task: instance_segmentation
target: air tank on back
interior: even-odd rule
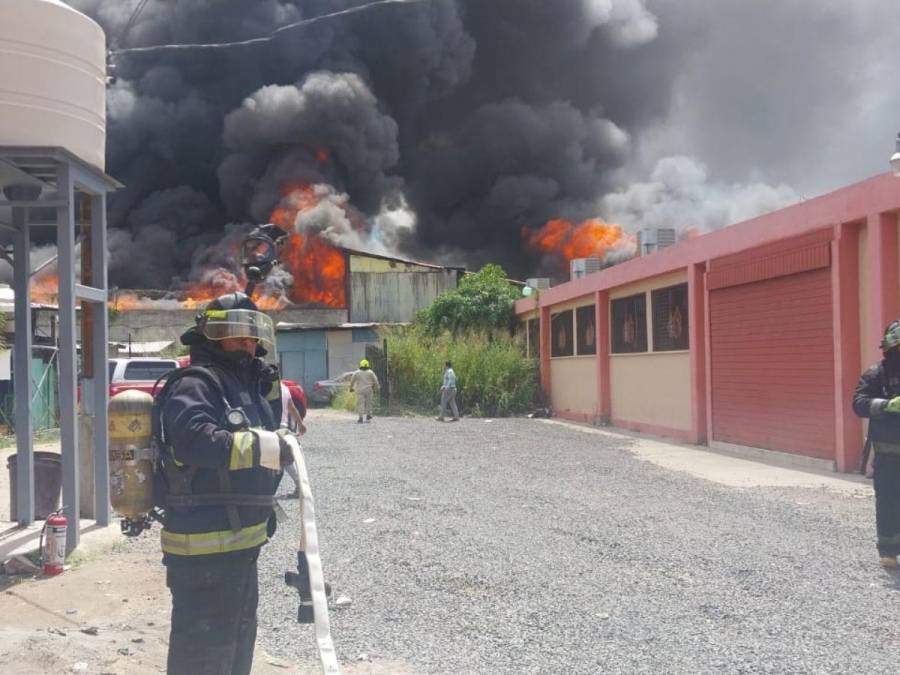
[[[87,163],[105,171],[106,118],[106,39],[102,28],[90,18],[57,0],[1,0],[0,5],[0,141],[0,146],[57,146],[65,148]]]
[[[151,446],[153,396],[137,390],[126,390],[112,397],[109,402],[108,415],[110,469],[110,499],[113,510],[124,518],[121,523],[123,533],[134,537],[149,526],[149,515],[154,503],[153,483],[155,454]]]

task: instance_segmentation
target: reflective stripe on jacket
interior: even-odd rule
[[[173,555],[186,556],[191,556],[230,553],[255,548],[263,545],[267,539],[267,521],[243,528],[239,532],[235,533],[230,530],[188,534],[181,534],[170,532],[164,529],[161,533],[161,543],[163,552]]]

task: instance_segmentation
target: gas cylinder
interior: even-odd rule
[[[144,521],[153,506],[153,489],[154,457],[151,448],[151,418],[153,399],[150,394],[136,390],[126,390],[112,397],[109,402],[108,414],[110,468],[110,496],[113,510],[128,521]]]
[[[56,575],[64,572],[64,565],[66,546],[67,520],[61,511],[51,515],[46,519],[44,529],[44,547],[41,553],[44,575]]]

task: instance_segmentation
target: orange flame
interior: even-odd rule
[[[320,200],[313,187],[304,183],[297,183],[288,186],[282,190],[282,198],[279,204],[270,216],[270,221],[289,233],[294,230],[297,216],[301,213],[317,206]]]
[[[556,253],[560,255],[568,262],[574,259],[593,257],[604,258],[611,250],[624,246],[633,240],[633,236],[624,232],[620,226],[606,223],[598,219],[591,219],[579,224],[559,219],[548,221],[540,230],[523,229],[522,233],[528,248],[543,254]]]
[[[296,183],[287,186],[282,192],[282,198],[269,221],[290,233],[280,252],[280,262],[294,277],[293,286],[285,291],[285,295],[267,295],[261,287],[254,296],[254,301],[261,310],[281,310],[290,303],[302,306],[318,306],[343,309],[347,306],[346,282],[347,261],[344,253],[316,234],[304,235],[294,232],[298,215],[317,206],[321,199],[313,187],[304,183]],[[131,292],[117,293],[109,300],[109,306],[118,310],[158,310],[166,308],[191,309],[201,308],[220,295],[245,289],[246,279],[243,274],[236,274],[224,269],[210,269],[200,281],[181,291],[172,292],[171,297],[159,300],[148,298]],[[34,302],[56,304],[58,299],[58,278],[52,274],[44,274],[32,281],[32,297]],[[320,161],[326,161],[330,156],[327,149],[318,147],[315,151]],[[235,244],[230,252],[235,259],[240,255],[240,246]]]
[[[317,236],[304,237],[298,234],[292,234],[282,248],[281,262],[294,277],[294,285],[289,291],[290,300],[298,305],[319,305],[335,308],[346,308],[346,259],[342,252]]]
[[[271,222],[291,233],[282,248],[280,262],[295,277],[293,286],[288,292],[291,301],[299,305],[319,305],[335,308],[346,308],[346,259],[342,252],[315,234],[306,236],[294,232],[297,217],[302,213],[317,206],[320,200],[313,187],[304,183],[297,183],[287,186],[282,192],[282,199],[270,218]]]
[[[31,280],[31,302],[41,304],[56,305],[58,301],[59,289],[59,285],[58,278],[55,274],[47,273]]]
[[[319,163],[323,163],[327,162],[330,158],[330,152],[327,148],[323,147],[319,147],[314,150],[316,159]]]

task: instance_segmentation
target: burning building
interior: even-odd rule
[[[365,355],[365,346],[379,341],[376,331],[379,325],[408,323],[440,294],[456,288],[465,269],[457,267],[446,267],[333,246],[318,238],[305,243],[298,236],[287,243],[282,264],[292,274],[293,284],[278,289],[277,295],[270,289],[257,298],[273,317],[277,325],[280,361],[286,377],[299,381],[310,389],[314,382],[347,370]],[[182,332],[193,323],[196,312],[211,298],[239,287],[210,284],[193,292],[177,293],[162,291],[120,291],[111,298],[110,341],[124,345],[151,342],[176,345]]]

